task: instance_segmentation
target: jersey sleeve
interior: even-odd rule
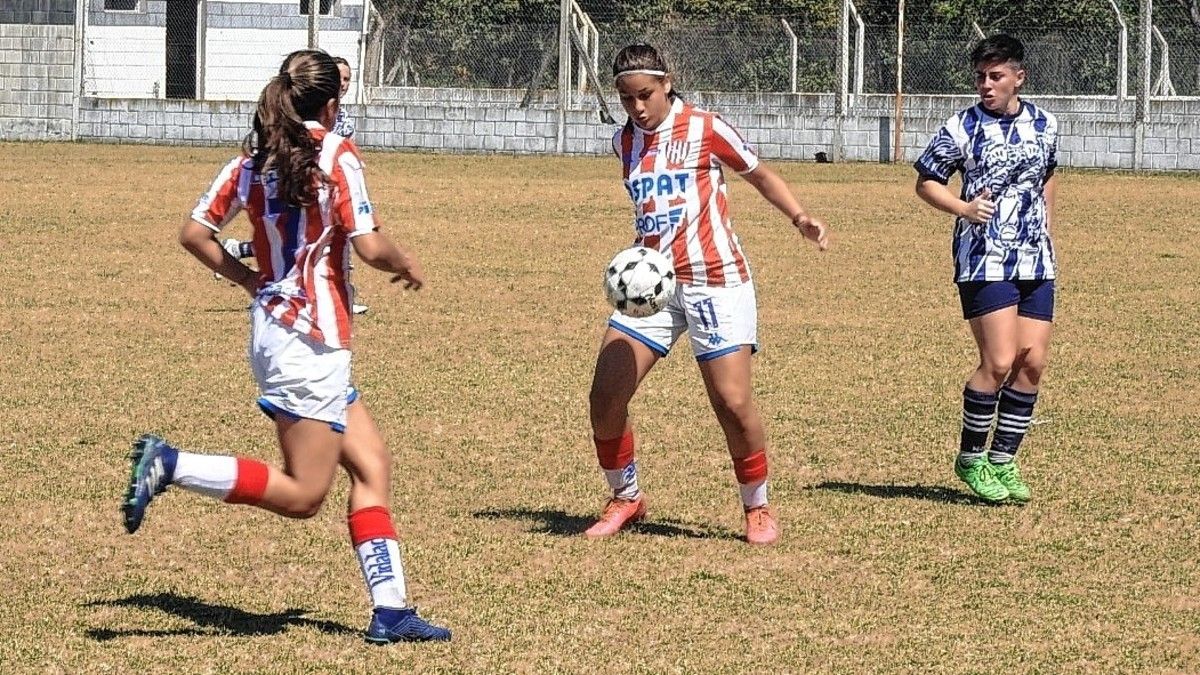
[[[745,174],[753,171],[759,166],[759,158],[749,143],[745,141],[737,131],[719,116],[714,115],[712,120],[711,135],[711,143],[712,153],[720,163],[740,174]]]
[[[948,182],[955,172],[961,169],[965,158],[961,145],[952,130],[957,120],[957,116],[947,121],[933,137],[918,160],[914,163],[914,167],[920,175],[934,180],[944,185]]]
[[[223,167],[207,192],[201,196],[191,215],[192,219],[217,233],[235,217],[244,207],[238,189],[245,158],[237,157]]]
[[[1053,175],[1058,165],[1057,159],[1058,141],[1058,135],[1057,120],[1051,115],[1047,114],[1047,123],[1045,129],[1047,150],[1045,180],[1048,181]]]
[[[335,168],[331,178],[336,184],[336,196],[334,206],[340,225],[351,238],[376,231],[380,228],[374,216],[373,206],[369,198],[361,159],[352,144],[346,143],[349,147],[337,156]]]

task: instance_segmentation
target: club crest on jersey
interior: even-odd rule
[[[688,141],[671,141],[665,146],[664,153],[668,163],[668,168],[679,168],[683,166],[691,152],[691,143]]]

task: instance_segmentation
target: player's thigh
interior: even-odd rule
[[[647,345],[645,341],[639,339],[610,325],[603,338],[597,358],[592,386],[592,398],[629,399],[640,383],[661,357],[660,352]]]
[[[752,401],[752,349],[750,345],[742,345],[735,351],[726,353],[717,358],[697,362],[711,403],[715,409],[741,409]]]
[[[390,470],[390,457],[381,433],[372,416],[361,398],[356,398],[347,408],[347,423],[343,441],[341,463],[355,480],[362,482],[380,483],[388,481]]]
[[[969,324],[979,351],[981,361],[986,364],[1011,365],[1018,351],[1018,334],[1017,329],[1018,321],[1017,306],[1013,304],[970,319]]]
[[[1027,355],[1026,359],[1032,364],[1044,365],[1047,358],[1052,335],[1053,324],[1051,321],[1023,316],[1019,316],[1017,320],[1017,332],[1018,352]]]

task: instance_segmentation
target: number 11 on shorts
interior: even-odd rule
[[[705,329],[714,329],[718,327],[718,321],[713,301],[710,297],[692,304],[693,308],[702,324]]]

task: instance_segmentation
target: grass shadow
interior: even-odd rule
[[[479,519],[532,521],[531,533],[568,537],[580,536],[596,520],[594,515],[585,516],[570,514],[560,510],[513,508],[511,509],[490,509],[476,512],[472,515]],[[739,535],[719,527],[700,526],[675,520],[643,521],[628,526],[629,532],[645,535],[673,538],[718,539],[741,539]]]
[[[197,625],[191,628],[162,630],[138,629],[121,630],[101,629],[88,629],[87,634],[91,639],[102,642],[125,637],[213,636],[226,634],[236,636],[260,636],[281,634],[291,627],[311,627],[323,633],[339,635],[358,633],[355,629],[336,622],[306,618],[307,610],[294,608],[274,613],[255,613],[228,606],[208,603],[193,597],[182,596],[172,593],[138,594],[112,600],[101,600],[85,603],[84,607],[128,607],[157,610],[192,621]]]
[[[849,494],[859,494],[888,499],[901,498],[926,500],[950,504],[975,505],[993,505],[992,503],[966,493],[942,486],[910,485],[878,485],[831,481],[826,481],[805,489],[811,490],[824,490]]]

